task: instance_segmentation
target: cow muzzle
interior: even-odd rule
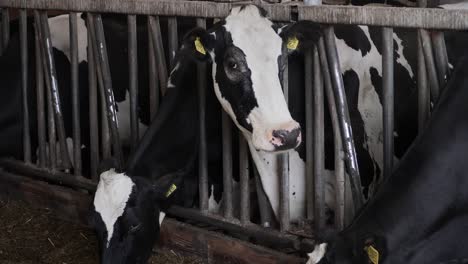
[[[284,124],[275,126],[269,129],[253,129],[252,142],[256,149],[271,152],[278,152],[285,151],[296,148],[300,145],[302,141],[301,128],[299,124],[295,121],[291,121]]]

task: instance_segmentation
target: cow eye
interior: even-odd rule
[[[237,69],[238,67],[237,63],[232,61],[228,63],[228,67],[232,69]]]

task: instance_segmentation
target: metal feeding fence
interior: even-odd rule
[[[0,159],[0,166],[16,172],[71,187],[87,190],[91,192],[95,191],[99,161],[112,156],[118,160],[119,166],[124,166],[124,157],[119,139],[109,64],[106,46],[113,43],[106,43],[100,13],[113,13],[128,14],[128,47],[131,135],[132,146],[137,146],[138,140],[137,89],[137,30],[136,15],[148,16],[150,108],[151,117],[156,115],[160,98],[165,92],[168,72],[165,53],[173,54],[178,48],[177,17],[195,17],[197,26],[206,27],[207,20],[226,17],[234,3],[191,1],[178,0],[172,1],[139,0],[135,1],[95,0],[0,0],[2,16],[0,49],[6,49],[9,38],[9,9],[19,9],[23,116],[24,124],[24,162],[7,159]],[[313,6],[282,4],[261,4],[273,21],[285,22],[308,20],[324,24],[324,34],[317,46],[305,54],[305,78],[306,121],[306,137],[313,140],[307,140],[306,150],[308,159],[306,163],[307,187],[307,217],[314,220],[315,229],[325,227],[324,172],[324,95],[331,115],[334,135],[336,188],[337,192],[336,227],[342,229],[346,221],[344,214],[344,196],[345,182],[350,183],[355,207],[359,207],[364,203],[360,191],[360,179],[346,99],[332,24],[370,25],[383,27],[382,35],[384,158],[384,175],[390,175],[393,165],[393,122],[394,116],[393,27],[418,29],[418,109],[419,129],[423,128],[430,111],[429,102],[436,100],[449,72],[448,61],[442,30],[468,30],[468,11],[415,8],[329,6]],[[198,68],[199,109],[200,113],[199,182],[199,209],[172,207],[168,212],[174,216],[206,224],[235,235],[277,249],[299,251],[307,247],[312,241],[290,233],[289,202],[289,175],[287,154],[281,154],[279,230],[262,227],[271,220],[263,216],[260,225],[252,224],[249,212],[249,156],[246,142],[240,137],[239,155],[240,165],[240,219],[233,218],[231,122],[227,115],[223,114],[223,215],[208,214],[208,186],[207,153],[205,123],[205,77],[206,65],[201,64]],[[70,13],[71,86],[73,99],[73,156],[68,155],[60,100],[46,10],[60,10]],[[79,106],[77,16],[75,12],[88,12],[88,46],[90,131],[80,130]],[[37,117],[28,114],[27,29],[27,10],[33,10],[35,34],[37,97]],[[90,161],[91,175],[82,176],[80,133],[90,133]],[[168,51],[163,50],[160,16],[168,17]],[[31,136],[37,136],[39,144],[38,165],[33,165],[31,157]],[[30,135],[29,121],[33,118],[37,118],[38,135]],[[268,208],[267,200],[260,190],[258,194],[261,210]],[[73,168],[75,178],[56,169],[67,169]],[[288,78],[283,78],[286,98],[288,93]],[[46,138],[58,138],[59,153],[54,139],[47,142]],[[98,124],[98,117],[95,113],[102,115],[102,125]],[[98,99],[104,107],[98,109]],[[345,167],[349,178],[345,180]],[[427,30],[435,30],[431,35]]]

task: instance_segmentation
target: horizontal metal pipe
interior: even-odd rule
[[[25,176],[28,176],[69,187],[83,189],[94,192],[96,188],[96,183],[89,180],[81,176],[72,177],[68,174],[57,171],[52,171],[38,168],[32,165],[27,165],[21,162],[12,159],[8,159],[2,158],[0,161],[0,166],[6,170],[15,172]]]
[[[383,102],[383,138],[384,142],[383,146],[384,166],[383,175],[385,179],[391,175],[393,168],[394,146],[394,138],[393,134],[394,130],[394,61],[393,32],[393,28],[383,28],[382,31],[383,48],[382,57],[382,72]]]

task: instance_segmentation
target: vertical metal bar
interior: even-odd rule
[[[335,35],[332,27],[325,27],[325,43],[327,47],[326,51],[330,69],[331,78],[333,85],[338,114],[343,146],[344,146],[346,164],[351,183],[351,188],[353,195],[354,206],[359,209],[363,204],[362,188],[353,137],[346,97],[343,81],[341,73],[337,50],[335,42]]]
[[[345,219],[344,215],[345,209],[345,182],[346,182],[344,165],[343,150],[341,139],[341,135],[339,127],[338,117],[335,100],[331,79],[329,69],[328,61],[326,55],[325,46],[323,38],[320,38],[318,44],[320,61],[327,100],[327,103],[331,119],[334,138],[334,148],[335,186],[336,199],[335,218],[336,227],[340,230],[344,227]]]
[[[47,166],[46,155],[46,130],[45,117],[44,94],[44,80],[42,63],[41,54],[39,30],[38,23],[36,19],[34,28],[35,32],[35,58],[36,76],[37,110],[38,136],[39,167],[44,168]],[[38,11],[34,11],[35,13]]]
[[[279,163],[280,187],[280,211],[279,209],[280,229],[281,231],[285,231],[289,230],[290,224],[290,216],[289,195],[290,197],[289,188],[289,157],[288,153],[283,153],[278,156],[279,160],[278,165]],[[283,84],[282,82],[284,96],[287,104],[288,103],[289,95],[289,75],[288,58],[285,61],[285,69],[283,75]]]
[[[150,17],[148,17],[147,25],[148,31],[148,56],[149,78],[149,87],[150,109],[150,114],[151,120],[155,116],[159,107],[159,100],[158,79],[158,75],[156,63],[155,53],[155,49],[152,36],[152,33],[150,29]]]
[[[225,218],[232,218],[232,209],[233,211],[232,202],[232,166],[232,127],[230,118],[223,110],[222,115],[222,138],[223,144],[222,148],[223,156],[223,193],[224,215]]]
[[[48,156],[49,160],[48,165],[51,169],[56,169],[56,138],[55,123],[51,90],[51,81],[49,77],[49,72],[45,56],[45,50],[43,38],[43,31],[41,19],[41,14],[36,10],[34,11],[35,25],[36,31],[38,38],[39,47],[42,66],[46,88],[47,103],[48,137],[48,149],[49,147]]]
[[[77,19],[77,13],[70,13],[69,17],[70,37],[71,63],[71,78],[72,98],[73,132],[73,144],[74,172],[75,176],[79,176],[82,174],[81,157],[81,139],[80,116],[80,106],[78,70],[78,42]]]
[[[418,65],[418,73],[417,77],[418,91],[418,130],[420,134],[423,130],[425,125],[429,117],[430,109],[429,89],[427,81],[427,73],[423,51],[421,40],[422,38],[420,37],[421,31],[418,31],[418,59],[417,57]]]
[[[28,98],[28,60],[27,37],[27,15],[25,9],[21,9],[19,12],[20,20],[20,44],[21,66],[21,78],[22,92],[22,96],[23,128],[23,148],[24,160],[27,164],[31,162],[31,148],[29,119]]]
[[[428,72],[428,76],[431,90],[431,95],[430,95],[432,103],[436,103],[439,96],[439,92],[440,90],[434,58],[432,51],[432,43],[431,43],[428,31],[424,30],[425,29],[420,29],[420,36],[422,44],[426,67]]]
[[[177,22],[177,18],[175,17],[169,17],[168,20],[168,44],[170,56],[170,66],[171,70],[174,66],[173,64],[176,51],[178,47],[178,39]]]
[[[106,47],[106,44],[101,16],[99,15],[94,15],[94,24],[98,49],[97,50],[98,66],[99,64],[98,70],[100,68],[104,86],[104,90],[106,102],[107,112],[107,118],[110,130],[111,139],[113,148],[113,155],[117,161],[117,166],[119,170],[123,168],[123,159],[118,128],[118,123],[115,106],[116,105],[113,93],[111,77]]]
[[[325,192],[324,165],[325,161],[324,152],[325,151],[324,144],[324,99],[323,82],[317,46],[313,48],[313,59],[314,65],[313,69],[314,79],[314,109],[313,111],[314,115],[313,119],[314,123],[313,143],[314,151],[313,160],[315,199],[315,224],[317,228],[325,228]]]
[[[199,102],[199,120],[200,124],[199,129],[199,139],[200,143],[199,148],[199,176],[200,210],[205,214],[208,210],[208,181],[207,158],[207,153],[206,130],[206,86],[206,63],[199,63],[197,69],[197,73],[198,79],[197,79]],[[206,28],[206,20],[202,18],[197,18],[197,26],[199,27]]]
[[[432,33],[432,38],[435,57],[439,83],[441,89],[443,88],[448,78],[448,67],[449,69],[448,61],[448,57],[446,48],[444,36],[444,32],[440,31],[437,31]]]
[[[167,80],[168,76],[167,69],[167,65],[162,41],[162,37],[159,19],[159,17],[155,16],[149,16],[149,23],[151,31],[151,36],[153,39],[153,43],[154,45],[157,64],[158,75],[161,89],[161,94],[164,95],[166,91],[167,87]]]
[[[242,133],[243,132],[238,132],[239,136],[239,161],[240,183],[240,220],[243,225],[250,223],[250,201],[249,178],[249,165],[248,148],[247,143]]]
[[[98,181],[99,147],[99,137],[98,112],[98,103],[97,84],[96,69],[94,52],[93,45],[93,39],[91,31],[93,23],[92,17],[88,12],[87,16],[88,34],[87,38],[88,44],[87,48],[88,70],[89,96],[89,107],[90,137],[90,172],[92,180]]]
[[[1,25],[1,48],[0,53],[1,55],[5,49],[6,51],[9,42],[10,34],[10,20],[9,11],[7,8],[3,8],[1,12],[2,15],[1,20],[2,20]]]
[[[260,205],[259,212],[260,210],[261,225],[264,227],[272,227],[274,224],[274,213],[272,208],[266,195],[262,185],[260,176],[258,171],[256,167],[254,165],[254,172],[256,191],[259,207]]]
[[[70,167],[70,159],[68,154],[68,150],[66,140],[65,128],[62,114],[62,110],[60,98],[60,94],[57,79],[58,81],[55,65],[52,48],[52,40],[51,40],[47,14],[46,12],[41,13],[41,22],[44,50],[44,52],[48,74],[48,78],[50,81],[51,94],[53,102],[53,108],[57,130],[61,156],[60,157],[62,167],[66,169]]]
[[[136,20],[136,15],[128,15],[128,49],[129,71],[129,83],[130,105],[130,118],[131,138],[132,150],[137,144],[139,139],[138,114],[138,109],[137,111],[138,103],[138,81],[137,77],[138,69],[137,60],[138,56],[137,45]]]
[[[313,113],[314,108],[313,87],[313,80],[312,76],[313,68],[313,53],[312,49],[307,49],[304,54],[305,90],[305,126],[306,160],[306,194],[307,216],[308,219],[314,219],[314,192],[315,194],[314,185],[314,165],[313,161],[314,157],[314,152],[313,137],[314,133],[313,128],[314,128]]]
[[[394,56],[393,38],[393,29],[385,27],[382,30],[383,49],[382,58],[382,72],[383,76],[382,80],[383,94],[383,138],[384,142],[383,146],[384,166],[383,174],[385,179],[391,175],[393,168],[394,144],[394,138],[393,134],[394,130],[394,61],[393,54]]]

